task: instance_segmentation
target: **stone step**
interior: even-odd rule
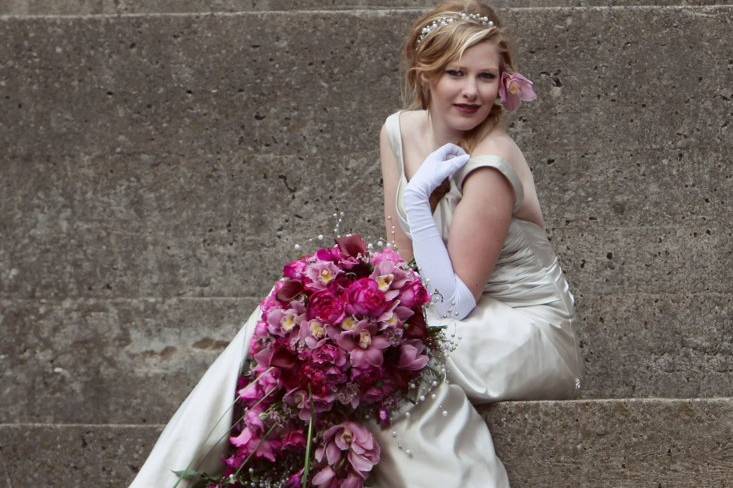
[[[255,308],[257,298],[229,298],[177,298],[30,300],[0,300],[0,330],[11,339],[0,343],[0,422],[85,423],[164,423]],[[579,302],[579,339],[585,362],[585,377],[579,394],[584,398],[608,398],[668,396],[695,397],[733,396],[733,351],[730,322],[731,294],[719,294],[701,301],[698,296],[683,293],[671,295],[635,294],[585,299]]]
[[[701,400],[674,400],[670,399],[515,402],[505,402],[482,408],[493,435],[497,451],[507,468],[513,488],[531,487],[574,488],[580,487],[729,488],[733,473],[733,398],[718,398]],[[128,485],[147,455],[161,429],[161,425],[29,424],[0,424],[0,457],[3,463],[5,484],[10,488],[23,486],[65,487],[119,487]]]
[[[348,228],[373,238],[382,233],[377,137],[383,118],[398,106],[397,58],[401,36],[415,11],[331,12],[0,19],[0,42],[0,326],[16,340],[0,342],[0,422],[163,422],[269,288],[294,244],[320,233],[330,235],[332,210],[346,210]],[[532,166],[551,237],[578,300],[579,331],[587,372],[583,393],[588,398],[644,396],[684,397],[733,396],[733,303],[733,268],[729,118],[731,99],[727,36],[733,7],[583,9],[507,9],[506,18],[518,33],[521,69],[536,80],[540,99],[515,115],[512,130]],[[663,68],[673,58],[675,70]]]
[[[4,0],[0,4],[0,15],[84,15],[117,14],[185,13],[302,10],[319,10],[419,8],[427,9],[437,4],[436,0],[248,0],[215,0],[206,2],[198,0]],[[608,6],[608,2],[596,0],[495,0],[487,3],[498,8],[537,7],[571,7]],[[614,2],[614,6],[672,6],[711,5],[719,3],[715,0],[622,0]]]
[[[2,420],[9,422],[162,422],[221,349],[269,286],[293,245],[318,232],[329,234],[328,214],[335,208],[346,210],[351,228],[375,236],[381,233],[381,198],[376,143],[380,121],[397,106],[397,57],[401,35],[415,11],[377,11],[53,18],[3,18],[0,22],[0,232],[0,325],[18,339],[0,344]],[[509,9],[505,17],[517,29],[522,69],[536,79],[540,99],[515,116],[512,130],[532,165],[551,236],[578,298],[579,332],[587,369],[585,397],[733,395],[731,310],[731,191],[729,117],[731,104],[730,73],[720,61],[731,49],[725,42],[733,7],[644,8],[608,9]],[[648,52],[659,53],[657,69],[649,69]],[[690,94],[705,92],[711,96],[700,102]],[[129,402],[133,390],[146,400]],[[673,57],[675,70],[660,69]]]

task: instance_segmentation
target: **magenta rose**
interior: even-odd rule
[[[347,304],[347,310],[354,315],[379,317],[386,308],[387,304],[386,298],[383,292],[379,290],[379,286],[375,280],[365,277],[357,280],[350,284],[345,293],[345,300]]]
[[[344,304],[339,297],[328,289],[316,292],[311,295],[306,316],[310,319],[317,319],[329,324],[336,325],[340,323],[344,317]]]
[[[413,281],[404,285],[400,291],[399,299],[401,304],[402,305],[411,309],[421,306],[430,302],[430,297],[425,287],[418,281]]]
[[[304,276],[304,272],[307,264],[304,259],[293,261],[285,265],[283,269],[283,276],[284,276],[293,280],[302,280]]]

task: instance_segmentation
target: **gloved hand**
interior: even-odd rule
[[[443,180],[457,171],[464,166],[470,157],[461,147],[451,143],[447,143],[431,153],[424,161],[419,168],[417,172],[410,180],[405,189],[405,198],[411,193],[416,193],[412,197],[417,198],[421,197],[427,200],[433,191],[441,184]]]
[[[429,201],[429,197],[433,190],[439,186],[443,180],[463,167],[470,158],[461,148],[453,144],[446,144],[429,155],[409,182],[405,189],[404,200],[412,242],[414,256],[423,279],[429,280],[428,288],[436,297],[434,304],[440,316],[462,319],[476,306],[475,298],[463,281],[455,274],[448,252],[432,217]]]

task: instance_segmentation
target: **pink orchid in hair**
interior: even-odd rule
[[[533,82],[517,72],[511,73],[504,71],[501,76],[501,80],[499,86],[499,96],[504,107],[509,111],[515,111],[523,101],[534,101],[537,97],[533,87]]]

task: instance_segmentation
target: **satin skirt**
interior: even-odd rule
[[[448,332],[456,336],[459,343],[447,361],[447,382],[440,385],[411,411],[409,418],[402,417],[387,430],[374,429],[383,448],[382,462],[375,467],[372,486],[376,488],[503,488],[509,486],[506,470],[496,454],[488,426],[475,409],[477,405],[503,400],[565,399],[574,397],[581,367],[573,330],[574,311],[571,303],[561,300],[545,304],[524,307],[510,306],[485,294],[472,313],[461,321],[447,321],[429,317],[429,323],[441,322],[448,325]]]
[[[448,333],[454,333],[458,343],[447,362],[447,381],[439,385],[405,417],[397,418],[389,429],[372,428],[382,446],[382,460],[374,469],[369,486],[373,488],[504,488],[509,486],[506,470],[496,454],[488,426],[475,409],[475,405],[503,400],[563,399],[574,397],[581,366],[573,332],[574,311],[570,302],[561,300],[526,307],[510,306],[485,294],[469,316],[459,321],[447,321],[428,316],[429,323],[440,322],[448,326]],[[191,466],[211,473],[219,471],[227,445],[227,433],[232,420],[231,409],[238,377],[260,311],[258,306],[234,339],[211,366],[168,423],[131,486],[135,488],[172,488],[178,480],[171,470],[181,470]],[[178,486],[184,488],[190,485],[181,481]]]

